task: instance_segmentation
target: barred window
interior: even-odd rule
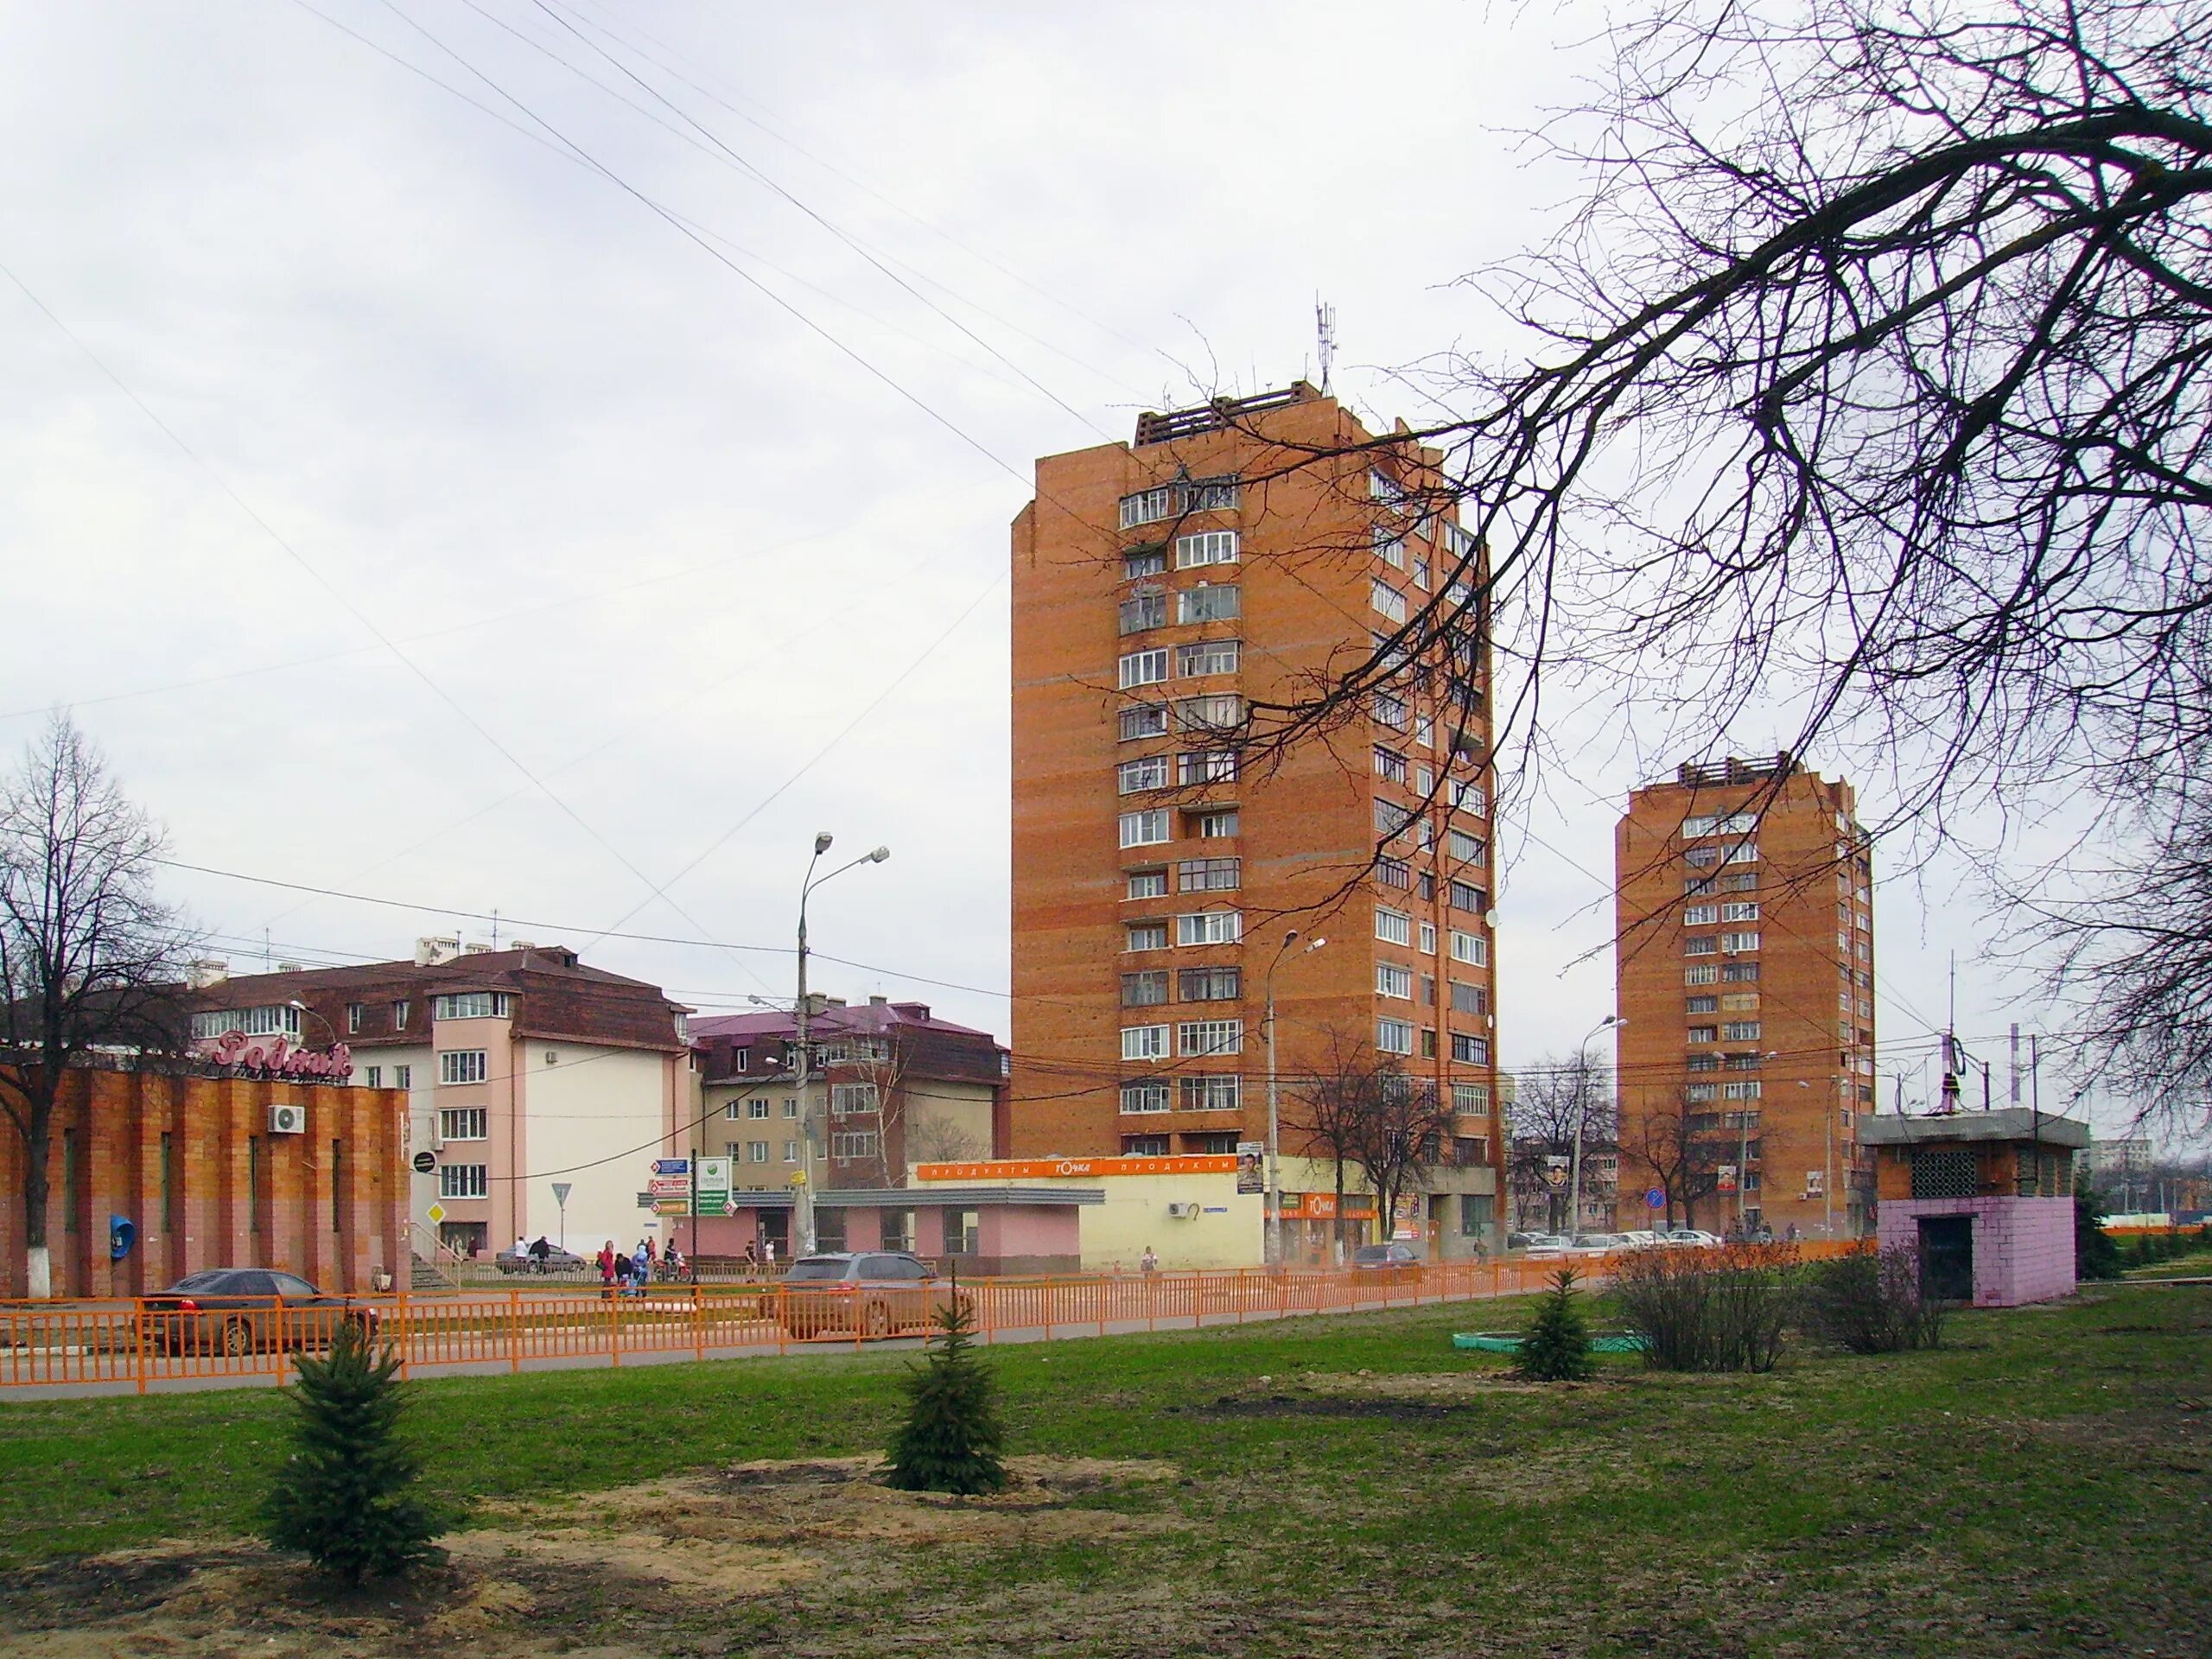
[[[1479,914],[1487,908],[1487,895],[1484,888],[1453,879],[1449,885],[1449,901],[1452,908]]]
[[[1376,861],[1376,870],[1377,879],[1382,886],[1395,889],[1410,890],[1412,884],[1411,867],[1404,860],[1386,856]]]

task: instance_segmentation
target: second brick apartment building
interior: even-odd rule
[[[1488,644],[1478,623],[1481,555],[1459,524],[1437,453],[1368,429],[1335,400],[1300,384],[1282,392],[1140,419],[1135,440],[1040,460],[1033,499],[1013,525],[1013,1086],[1007,1134],[1014,1156],[1221,1156],[1265,1136],[1266,980],[1275,970],[1287,1154],[1308,1150],[1292,1098],[1338,1054],[1356,1053],[1434,1084],[1458,1116],[1417,1204],[1360,1230],[1415,1234],[1452,1255],[1491,1235],[1502,1154],[1496,1124]],[[1277,755],[1249,747],[1255,719],[1375,657],[1387,672],[1335,727]],[[1311,1255],[1334,1170],[1319,1158],[1285,1166],[1292,1249]],[[1452,634],[1408,647],[1400,631],[1439,597],[1465,608]]]
[[[1857,1131],[1874,1103],[1874,966],[1870,850],[1848,783],[1824,779],[1787,755],[1681,766],[1675,778],[1635,790],[1616,830],[1618,1006],[1627,1024],[1618,1034],[1621,1155],[1619,1226],[1655,1225],[1647,1192],[1674,1198],[1675,1218],[1719,1232],[1738,1224],[1814,1236],[1864,1232],[1873,1166]]]

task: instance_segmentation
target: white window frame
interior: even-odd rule
[[[1119,498],[1120,527],[1124,530],[1174,517],[1176,489],[1173,485],[1161,485]]]
[[[482,1049],[441,1051],[439,1057],[441,1085],[465,1085],[488,1082],[488,1051]]]
[[[1375,911],[1375,937],[1388,943],[1406,946],[1411,946],[1413,918],[1409,913],[1378,905]]]
[[[1241,672],[1241,641],[1233,638],[1184,643],[1175,646],[1177,677],[1188,678]]]
[[[1128,690],[1166,682],[1170,677],[1170,652],[1163,645],[1123,654],[1118,659],[1118,682],[1120,689]]]
[[[1409,1056],[1414,1052],[1414,1027],[1413,1021],[1379,1016],[1376,1024],[1376,1049],[1381,1052]]]
[[[1179,536],[1175,542],[1175,565],[1178,570],[1239,563],[1240,552],[1238,531],[1232,530],[1211,530]]]
[[[1176,918],[1176,942],[1179,947],[1201,946],[1238,943],[1242,938],[1242,912],[1237,910],[1211,910],[1178,914]]]
[[[1171,775],[1169,758],[1165,755],[1153,755],[1122,761],[1116,766],[1117,793],[1125,794],[1168,787]]]
[[[1488,963],[1487,940],[1482,936],[1455,929],[1450,931],[1451,959],[1471,965],[1486,967]]]
[[[1379,961],[1376,964],[1376,995],[1412,1001],[1414,988],[1414,972],[1410,967]]]
[[[439,1166],[439,1198],[460,1200],[488,1198],[488,1165],[445,1163]]]
[[[478,1141],[489,1140],[488,1108],[440,1109],[439,1132],[441,1141]]]
[[[1173,839],[1172,814],[1167,808],[1151,808],[1119,815],[1120,846],[1124,849],[1166,843]]]
[[[1170,1027],[1165,1024],[1121,1027],[1121,1058],[1125,1061],[1158,1059],[1169,1058],[1168,1042]]]
[[[1147,1079],[1120,1084],[1119,1109],[1124,1115],[1145,1115],[1169,1112],[1172,1104],[1170,1086],[1165,1079]]]
[[[1181,1057],[1211,1057],[1237,1054],[1243,1052],[1243,1021],[1239,1019],[1180,1022],[1177,1028],[1178,1048]]]
[[[1378,577],[1370,578],[1370,607],[1393,622],[1403,625],[1410,614],[1406,595]]]
[[[1241,616],[1241,587],[1235,583],[1201,583],[1177,592],[1176,621],[1179,626],[1211,621],[1236,620]]]

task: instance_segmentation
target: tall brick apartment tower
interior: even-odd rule
[[[1292,1251],[1319,1249],[1334,1166],[1301,1158],[1291,1090],[1329,1065],[1332,1046],[1377,1052],[1437,1084],[1460,1115],[1421,1213],[1398,1216],[1447,1255],[1467,1252],[1493,1224],[1503,1150],[1494,1126],[1489,651],[1475,627],[1414,658],[1338,729],[1262,764],[1236,747],[1247,709],[1312,696],[1316,677],[1366,660],[1429,598],[1481,581],[1473,539],[1458,527],[1436,452],[1372,435],[1334,400],[1300,383],[1285,391],[1138,420],[1135,440],[1039,460],[1036,498],[1013,523],[1013,1152],[1018,1156],[1222,1154],[1266,1134],[1265,985],[1275,963],[1287,1203]]]
[[[1875,1097],[1870,848],[1855,819],[1853,788],[1808,772],[1786,753],[1767,760],[1681,766],[1675,779],[1635,790],[1616,833],[1618,1008],[1628,1023],[1618,1034],[1623,1147],[1618,1225],[1652,1225],[1643,1197],[1653,1187],[1694,1196],[1693,1224],[1720,1232],[1736,1220],[1814,1236],[1864,1232],[1874,1166],[1857,1133]]]

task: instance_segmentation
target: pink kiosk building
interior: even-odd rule
[[[1859,1138],[1877,1154],[1877,1232],[1880,1247],[1909,1246],[1920,1255],[1923,1287],[1942,1297],[1981,1306],[2005,1306],[2063,1297],[2075,1290],[2075,1166],[2076,1155],[2091,1141],[2088,1124],[2021,1108],[1913,1116],[1881,1115],[1864,1118]]]

